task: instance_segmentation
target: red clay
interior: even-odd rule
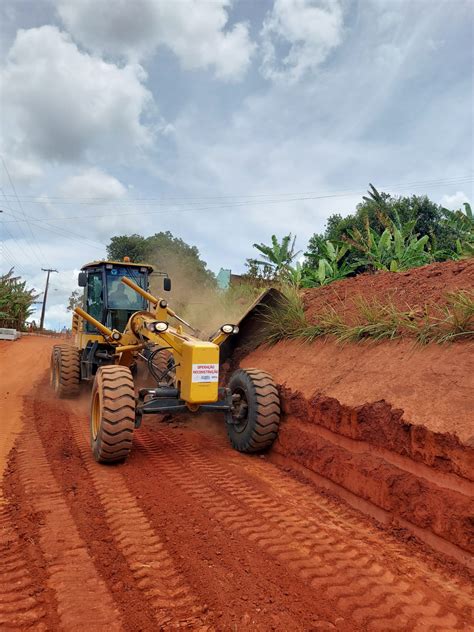
[[[474,290],[474,259],[452,261],[432,264],[398,273],[386,272],[368,273],[339,281],[317,289],[309,289],[304,292],[304,301],[310,321],[319,312],[330,306],[337,307],[338,311],[352,312],[354,308],[354,301],[361,298],[382,303],[391,302],[401,310],[412,309],[416,312],[423,311],[427,307],[432,311],[445,305],[448,293],[458,290]]]
[[[219,417],[177,419],[170,425],[150,417],[135,434],[132,456],[124,465],[105,467],[94,462],[89,444],[88,418],[89,394],[87,386],[78,400],[57,401],[47,382],[47,365],[51,340],[28,338],[0,353],[0,364],[16,388],[9,405],[12,416],[22,414],[23,428],[10,457],[4,484],[5,501],[0,514],[0,621],[1,629],[70,630],[248,630],[463,630],[473,628],[472,589],[466,569],[430,552],[403,529],[388,531],[316,487],[310,477],[321,467],[321,480],[329,481],[335,471],[352,472],[362,502],[376,494],[388,512],[410,513],[416,491],[426,496],[428,522],[438,507],[450,502],[452,522],[426,523],[418,512],[420,529],[446,530],[451,526],[458,548],[466,546],[467,511],[458,502],[457,482],[464,480],[464,446],[454,437],[433,445],[432,433],[417,441],[415,435],[397,450],[404,424],[400,413],[386,404],[367,405],[356,412],[325,396],[313,401],[289,391],[283,391],[286,416],[280,441],[269,457],[241,455],[231,449]],[[403,480],[429,481],[409,495],[392,468],[404,466]],[[12,361],[16,354],[31,358],[39,380]],[[444,488],[437,502],[430,500],[431,486]],[[330,442],[334,460],[328,459],[326,449],[311,451]],[[444,450],[444,460],[431,461],[438,448]],[[380,442],[379,426],[385,430],[384,440]],[[281,467],[271,463],[281,457]],[[399,506],[390,505],[399,496]]]

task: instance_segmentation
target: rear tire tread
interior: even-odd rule
[[[66,344],[62,344],[53,346],[51,358],[51,383],[56,393],[59,398],[71,398],[75,397],[79,394],[80,382],[80,353],[78,349],[72,345]]]

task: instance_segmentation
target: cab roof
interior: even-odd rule
[[[146,268],[149,273],[153,272],[153,268],[150,264],[144,263],[139,263],[128,261],[97,260],[86,264],[82,266],[81,270],[86,270],[89,268],[95,268],[100,266],[104,266],[108,264],[111,264],[115,266],[121,266],[141,268]]]

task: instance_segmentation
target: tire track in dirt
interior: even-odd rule
[[[228,528],[245,536],[269,554],[285,563],[290,570],[311,584],[314,589],[337,598],[338,610],[366,629],[382,630],[384,617],[400,629],[427,629],[432,630],[463,629],[467,614],[465,610],[454,613],[446,607],[446,598],[439,594],[437,600],[432,598],[433,590],[427,591],[422,588],[426,577],[415,578],[420,590],[415,592],[413,578],[408,582],[402,581],[378,562],[370,547],[360,542],[354,547],[352,530],[341,524],[331,524],[326,515],[321,519],[296,512],[241,480],[236,483],[228,471],[209,461],[209,455],[198,451],[184,439],[175,440],[170,437],[170,433],[146,431],[140,434],[139,439],[156,465],[220,520]],[[356,595],[350,600],[342,601],[349,583]],[[361,597],[367,598],[367,607],[359,607]],[[432,624],[427,628],[424,623],[428,617],[433,617]],[[179,462],[186,458],[186,470]]]
[[[123,628],[120,615],[106,586],[97,571],[84,543],[77,530],[62,493],[49,466],[40,438],[33,424],[29,424],[23,435],[27,438],[17,450],[18,471],[32,507],[40,517],[39,522],[39,544],[46,563],[48,575],[47,583],[56,596],[58,614],[61,626],[68,631],[81,631],[86,630],[101,632],[106,629],[110,632],[120,632]]]
[[[26,370],[34,380],[36,371],[42,371],[41,364],[48,356],[49,343],[36,339],[22,339],[15,341],[0,341],[0,371],[2,388],[1,399],[2,417],[0,427],[0,630],[23,630],[27,628],[40,631],[46,629],[45,616],[45,591],[35,583],[31,570],[31,542],[23,540],[15,527],[13,508],[9,506],[4,487],[3,473],[7,465],[7,458],[22,427],[22,394],[23,384],[17,380],[18,375],[23,375]],[[30,367],[30,356],[33,353],[38,361],[38,367]],[[9,360],[13,347],[16,353],[14,367]]]
[[[227,449],[226,439],[213,436],[201,436],[196,448],[201,442],[204,450],[210,445],[215,446],[216,450],[220,448],[220,453],[215,452],[216,461],[235,478],[244,480],[246,484],[252,488],[258,483],[263,483],[272,489],[272,496],[277,498],[287,507],[292,507],[307,517],[324,512],[333,525],[341,527],[350,534],[352,541],[371,547],[381,555],[386,555],[387,551],[398,560],[397,566],[401,562],[411,576],[418,574],[429,576],[431,582],[438,590],[440,595],[449,594],[450,602],[462,611],[469,612],[469,603],[474,597],[470,580],[464,581],[455,578],[442,569],[430,567],[424,559],[420,559],[419,550],[408,549],[406,541],[401,543],[385,532],[382,548],[379,532],[372,529],[361,529],[360,521],[350,513],[345,514],[343,521],[336,510],[334,502],[319,494],[302,494],[302,483],[289,476],[285,476],[285,486],[274,486],[274,468],[268,466],[267,461],[253,458],[247,460],[243,469],[240,455]],[[304,484],[312,485],[305,480]]]
[[[440,594],[448,594],[451,603],[460,610],[469,612],[469,602],[474,599],[471,582],[456,579],[439,567],[435,569],[424,560],[415,557],[419,550],[410,555],[406,542],[401,543],[397,541],[388,533],[384,538],[383,551],[380,547],[380,537],[379,532],[366,529],[361,533],[360,526],[357,520],[348,515],[344,525],[347,530],[351,525],[351,536],[354,542],[362,542],[365,546],[369,546],[383,554],[389,552],[398,559],[412,576],[420,572],[430,578],[430,582],[436,587]],[[274,488],[273,493],[287,506],[292,506],[308,515],[325,511],[330,518],[333,524],[341,524],[334,510],[334,504],[320,495],[309,494],[305,496],[301,494],[301,484],[292,478],[287,477],[285,487]],[[233,468],[236,474],[242,477],[251,485],[255,479],[272,484],[272,470],[265,464],[254,459],[248,462],[244,471],[236,458],[232,454],[233,459],[226,459],[226,468]]]
[[[128,491],[120,470],[113,466],[108,467],[95,463],[83,428],[72,424],[74,438],[83,457],[85,466],[92,480],[103,507],[107,521],[118,548],[126,560],[139,588],[142,590],[155,612],[156,625],[166,629],[185,627],[203,631],[212,629],[206,622],[202,607],[186,583],[176,570],[172,558],[132,494]]]
[[[12,526],[10,517],[5,507],[0,504],[0,566],[1,570],[0,585],[0,630],[21,630],[27,628],[38,631],[47,630],[46,624],[42,620],[45,616],[45,611],[41,600],[37,597],[34,583],[28,567],[28,561],[23,553],[24,550]]]

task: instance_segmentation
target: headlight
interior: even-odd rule
[[[154,327],[155,331],[159,332],[163,332],[167,330],[168,328],[168,323],[163,321],[158,321],[154,323]]]
[[[234,331],[234,325],[230,324],[225,324],[221,326],[221,331],[226,334],[232,334]]]

